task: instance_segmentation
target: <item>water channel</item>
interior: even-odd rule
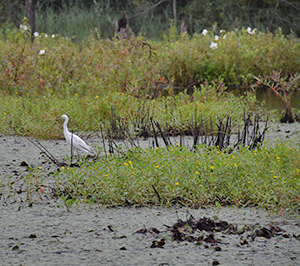
[[[276,95],[273,91],[264,89],[260,89],[256,90],[256,97],[258,102],[265,102],[265,108],[268,110],[276,109],[280,110],[284,110],[285,109],[285,105],[284,103],[279,96],[276,96]],[[291,102],[291,108],[295,108],[300,110],[300,89],[293,94]],[[243,93],[241,89],[236,89],[235,91],[237,95],[241,95]]]

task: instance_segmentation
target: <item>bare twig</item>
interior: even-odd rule
[[[66,165],[64,164],[66,163],[60,162],[43,146],[38,140],[34,140],[39,144],[37,144],[29,138],[27,136],[26,138],[33,144],[47,156],[54,164],[59,165]]]
[[[161,4],[170,0],[163,0],[161,1],[160,1],[157,3],[151,6],[147,5],[149,6],[145,7],[143,11],[135,15],[129,16],[130,17],[135,18],[139,18],[143,17],[146,13],[155,8]]]
[[[268,28],[270,31],[271,29],[271,27],[273,23],[275,15],[276,15],[277,11],[279,6],[280,0],[278,0],[275,6],[275,8],[272,15]]]
[[[154,185],[152,185],[153,188],[158,198],[159,202],[161,202],[161,198],[159,194]]]

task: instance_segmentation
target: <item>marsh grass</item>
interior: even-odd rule
[[[194,152],[184,147],[175,146],[166,148],[159,148],[142,150],[134,149],[120,156],[112,155],[102,157],[95,163],[83,165],[80,169],[64,168],[54,176],[56,191],[64,196],[68,195],[70,201],[79,204],[79,202],[104,204],[110,206],[131,204],[136,206],[159,205],[169,206],[175,203],[179,203],[188,206],[196,207],[217,202],[222,205],[234,205],[238,207],[257,206],[276,212],[282,211],[291,212],[299,212],[299,191],[300,187],[299,158],[299,144],[278,142],[251,151],[246,147],[232,153],[227,150],[221,151],[215,148],[207,149],[203,147]]]
[[[299,72],[299,40],[293,37],[286,38],[279,32],[273,35],[260,33],[250,34],[245,30],[225,33],[225,39],[220,36],[218,49],[212,50],[209,46],[214,37],[211,31],[206,36],[198,35],[180,37],[172,27],[162,43],[152,42],[143,38],[132,38],[128,40],[103,40],[96,30],[79,44],[75,44],[69,39],[57,36],[51,37],[41,33],[32,46],[28,40],[26,33],[21,31],[13,31],[0,42],[0,65],[5,70],[0,73],[1,90],[0,107],[1,134],[25,134],[41,138],[56,138],[59,134],[58,128],[53,127],[55,119],[65,113],[74,118],[74,125],[78,130],[97,131],[100,125],[109,125],[109,115],[113,107],[117,116],[124,120],[133,119],[140,108],[141,104],[152,105],[151,111],[154,119],[180,131],[188,122],[195,110],[204,117],[212,117],[214,123],[218,117],[223,117],[229,114],[236,118],[242,116],[243,111],[261,112],[255,102],[255,96],[249,92],[239,99],[226,91],[228,84],[237,84],[251,86],[253,75],[263,75],[275,69],[285,69],[281,74]],[[260,56],[254,57],[253,51],[257,52]],[[45,51],[44,55],[39,53]]]
[[[139,135],[142,125],[149,124],[150,115],[156,121],[160,123],[164,131],[180,132],[188,130],[196,110],[198,121],[202,115],[203,119],[212,118],[214,125],[218,118],[225,118],[228,113],[231,114],[234,121],[238,121],[243,115],[244,110],[249,111],[249,100],[254,105],[251,99],[242,101],[230,94],[220,94],[218,95],[211,91],[211,96],[207,97],[207,90],[203,94],[199,91],[194,93],[194,100],[190,101],[190,96],[185,94],[179,94],[172,97],[163,97],[149,101],[142,101],[139,99],[123,93],[107,93],[106,95],[86,96],[81,96],[77,93],[69,95],[67,100],[59,95],[49,91],[49,94],[35,98],[30,97],[29,94],[24,96],[19,96],[18,92],[11,96],[0,98],[0,124],[2,125],[1,134],[15,134],[29,136],[41,139],[50,139],[62,137],[61,125],[55,120],[65,113],[71,117],[70,127],[77,131],[95,131],[100,132],[101,126],[106,133],[108,129],[113,130],[112,123],[125,123],[129,129],[132,136]],[[120,137],[118,126],[115,130],[114,137]],[[147,119],[143,116],[148,114]],[[222,98],[222,104],[219,102]],[[112,118],[112,111],[114,115]]]

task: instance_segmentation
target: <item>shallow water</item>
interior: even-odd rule
[[[280,110],[284,110],[285,109],[285,105],[284,103],[273,91],[264,89],[257,89],[255,94],[256,96],[257,101],[260,103],[264,102],[265,103],[264,107],[268,110],[276,109]],[[297,90],[293,95],[291,101],[291,107],[300,110],[300,90]],[[244,92],[241,88],[240,90],[236,90],[235,94],[240,95],[244,93]]]

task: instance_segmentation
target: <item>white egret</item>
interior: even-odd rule
[[[82,151],[86,153],[93,153],[93,152],[92,148],[83,141],[80,137],[75,134],[73,134],[68,130],[67,125],[69,120],[68,116],[64,114],[57,120],[62,119],[64,119],[65,120],[63,126],[63,132],[66,140],[69,145],[71,145],[78,150]]]

